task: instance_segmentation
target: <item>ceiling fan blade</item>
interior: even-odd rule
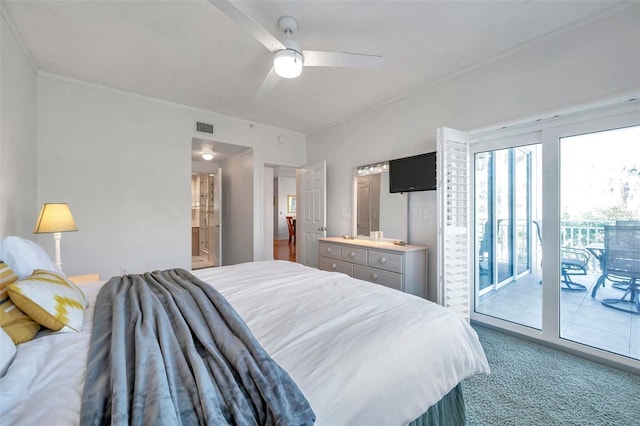
[[[267,75],[263,81],[256,95],[257,98],[263,98],[267,96],[273,89],[280,80],[281,79],[276,73],[273,67],[272,67]]]
[[[360,54],[305,50],[303,51],[304,59],[304,66],[346,67],[363,68],[379,68],[383,62],[383,58],[380,56]]]
[[[270,33],[262,26],[246,14],[235,5],[234,2],[227,0],[209,0],[215,7],[249,33],[259,42],[272,52],[286,48],[283,43]]]

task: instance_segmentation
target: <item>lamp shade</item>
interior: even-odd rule
[[[75,222],[69,207],[66,203],[44,203],[41,210],[33,232],[37,234],[42,233],[50,233],[76,231],[78,230]]]

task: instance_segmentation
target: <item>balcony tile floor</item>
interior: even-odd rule
[[[600,287],[595,298],[591,298],[591,290],[597,279],[597,273],[584,276],[572,276],[574,281],[586,285],[588,291],[577,291],[561,290],[561,337],[570,340],[640,360],[640,315],[620,311],[604,305],[600,302],[606,298],[621,298],[624,291],[612,287],[608,281],[605,287]],[[541,328],[541,307],[542,287],[540,283],[540,272],[536,274],[530,274],[514,282],[491,294],[483,296],[476,310],[481,313],[539,329]]]

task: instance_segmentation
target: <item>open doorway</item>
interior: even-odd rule
[[[191,184],[192,204],[191,210],[192,234],[192,269],[199,269],[209,267],[220,266],[220,186],[221,172],[219,168],[215,173],[207,172],[193,172]]]
[[[248,178],[249,183],[244,185],[231,185],[232,177],[236,175],[246,175],[243,170],[238,168],[237,163],[244,163],[237,160],[244,153],[252,149],[248,147],[221,143],[198,138],[192,138],[191,221],[191,243],[192,269],[197,269],[220,266],[234,259],[234,251],[233,242],[226,241],[226,257],[223,248],[224,231],[223,220],[229,225],[227,231],[232,232],[235,222],[230,218],[236,212],[237,219],[245,223],[251,221],[244,216],[251,214],[251,208],[244,205],[236,206],[233,202],[229,202],[229,197],[223,198],[223,191],[237,192],[241,195],[246,193],[247,186],[252,182],[252,177]],[[234,198],[243,200],[242,195]],[[224,189],[222,181],[227,182]],[[236,179],[242,184],[243,179]],[[226,206],[223,213],[223,204]]]
[[[273,215],[273,257],[277,260],[283,260],[296,261],[296,235],[295,231],[296,221],[296,168],[290,167],[277,166],[273,168],[273,203],[272,207]]]

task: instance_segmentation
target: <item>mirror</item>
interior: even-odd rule
[[[357,169],[355,178],[354,221],[354,227],[353,234],[358,238],[370,238],[372,231],[382,231],[384,240],[400,240],[407,241],[408,198],[408,194],[389,193],[389,177],[388,168],[382,167],[377,170],[371,168],[364,172],[364,166]]]

